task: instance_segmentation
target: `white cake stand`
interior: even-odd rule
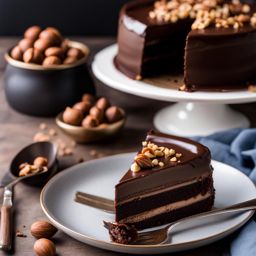
[[[105,84],[115,89],[135,95],[147,98],[172,102],[180,102],[162,109],[154,116],[154,125],[161,132],[186,136],[202,135],[206,135],[226,129],[239,127],[244,128],[249,127],[249,120],[243,115],[233,110],[226,104],[241,103],[247,103],[256,101],[256,94],[246,90],[233,92],[195,92],[191,93],[179,91],[176,89],[165,88],[160,86],[156,86],[144,81],[135,81],[127,77],[117,70],[113,63],[113,59],[117,52],[117,45],[112,45],[102,50],[96,55],[92,64],[92,69],[95,76]]]

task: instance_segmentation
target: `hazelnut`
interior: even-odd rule
[[[64,53],[66,53],[68,51],[69,47],[69,41],[70,40],[67,39],[63,40],[63,41],[60,47],[61,47]]]
[[[118,121],[122,119],[123,118],[123,114],[120,108],[119,108],[115,106],[111,106],[113,107],[109,107],[106,111],[105,114],[106,118],[109,123],[113,123]]]
[[[82,58],[83,56],[84,58],[84,54],[80,49],[76,48],[70,48],[67,52],[67,56],[69,57],[73,57],[77,59],[77,60]]]
[[[23,55],[23,53],[19,46],[15,46],[12,50],[11,53],[11,57],[16,60],[22,61]]]
[[[24,36],[26,38],[28,38],[34,41],[37,39],[41,31],[41,28],[38,26],[33,26],[31,27],[30,27],[25,31]]]
[[[40,33],[39,38],[42,39],[46,40],[51,42],[51,45],[58,46],[60,45],[62,41],[62,37],[60,33],[57,29],[50,27],[47,28]]]
[[[45,50],[45,54],[47,57],[52,56],[56,56],[60,58],[63,58],[64,52],[64,50],[62,48],[58,47],[51,47]]]
[[[95,97],[91,94],[87,93],[82,96],[82,101],[87,101],[92,104],[94,103],[95,99]]]
[[[44,238],[50,238],[55,235],[56,232],[58,231],[57,228],[47,221],[41,220],[34,222],[31,226],[30,231],[32,235],[33,236],[37,239]]]
[[[108,108],[109,106],[110,108],[110,104],[109,102],[105,97],[101,97],[100,100],[99,98],[95,105],[97,107],[100,109],[104,110]]]
[[[72,56],[65,58],[63,62],[63,64],[72,64],[76,62],[78,60],[74,57],[70,57]]]
[[[34,41],[30,39],[26,38],[22,39],[18,44],[18,45],[22,52],[24,52],[28,49],[33,47]]]
[[[42,62],[43,58],[43,54],[38,49],[30,48],[26,50],[23,55],[23,59],[25,63],[33,63],[40,64]]]
[[[55,256],[56,254],[56,250],[55,246],[53,242],[45,238],[42,238],[38,240],[34,243],[34,252],[39,256]]]
[[[87,116],[86,116],[82,122],[82,126],[86,128],[90,128],[98,126],[99,123],[98,120],[93,117],[89,115]]]
[[[48,48],[51,46],[53,46],[53,43],[49,40],[41,38],[40,38],[36,40],[34,44],[34,47],[39,50],[43,52]]]
[[[81,111],[76,109],[73,109],[69,107],[67,107],[63,114],[63,121],[68,124],[78,126],[80,125],[83,118],[83,115]]]
[[[101,123],[104,117],[104,112],[100,109],[97,107],[95,106],[91,108],[89,112],[89,114]]]
[[[43,167],[46,166],[47,168],[48,163],[48,159],[44,157],[40,156],[36,158],[35,158],[33,163],[35,166],[39,166]]]
[[[59,57],[55,56],[48,56],[50,57],[46,57],[43,62],[42,64],[43,66],[47,66],[60,65],[61,63],[61,59]]]
[[[84,113],[84,114],[89,113],[90,107],[91,109],[91,104],[88,102],[83,101],[81,102],[76,103],[73,107],[75,109],[77,109]]]

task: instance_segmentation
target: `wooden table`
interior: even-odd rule
[[[98,95],[104,95],[108,97],[113,104],[117,104],[125,109],[128,117],[125,128],[120,135],[110,143],[104,143],[88,145],[77,145],[73,156],[61,159],[63,164],[72,162],[82,157],[86,160],[102,156],[134,151],[137,149],[138,144],[144,138],[146,131],[153,127],[152,121],[155,111],[169,104],[163,102],[146,99],[122,93],[109,88],[96,81]],[[0,162],[1,166],[0,175],[0,179],[7,170],[12,157],[22,148],[26,145],[32,142],[33,136],[39,129],[40,122],[46,123],[48,127],[56,129],[59,137],[67,143],[70,143],[70,139],[66,137],[57,129],[54,119],[38,118],[28,116],[17,113],[8,106],[4,94],[4,86],[3,79],[4,65],[3,55],[6,50],[17,42],[17,38],[0,38]],[[40,188],[29,187],[19,183],[15,188],[15,223],[14,231],[18,229],[28,236],[26,238],[14,237],[14,249],[13,253],[6,254],[0,251],[0,255],[12,255],[23,256],[33,255],[32,247],[33,249],[34,238],[30,235],[29,228],[32,223],[36,220],[45,218],[40,206],[39,201]],[[119,254],[98,249],[81,243],[69,237],[62,232],[58,232],[54,239],[57,247],[58,255],[74,255],[78,256],[83,255],[91,256],[106,255],[114,256]],[[228,249],[228,238],[217,243],[190,251],[174,254],[181,256],[200,256],[202,255],[215,256],[223,255]],[[91,49],[91,60],[96,52],[104,47],[113,43],[114,38],[74,38],[89,45]],[[254,127],[256,124],[256,116],[254,116],[256,104],[245,104],[241,105],[236,105],[235,108],[247,114],[251,121]]]

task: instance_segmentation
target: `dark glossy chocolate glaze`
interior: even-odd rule
[[[211,157],[209,149],[203,145],[189,139],[155,132],[153,131],[148,133],[146,140],[151,142],[159,146],[163,146],[174,149],[177,152],[182,153],[181,162],[179,163],[173,163],[169,161],[161,160],[165,162],[165,166],[152,169],[144,170],[135,173],[130,170],[124,175],[116,186],[116,204],[120,200],[122,200],[141,194],[168,186],[168,187],[192,180],[199,179],[204,175],[208,175],[212,173],[211,161]]]
[[[256,82],[256,48],[254,47],[256,42],[256,29],[252,27],[248,24],[243,27],[236,30],[232,28],[208,28],[201,30],[194,30],[190,32],[190,28],[193,21],[191,19],[181,20],[175,23],[158,22],[149,18],[148,15],[149,11],[153,9],[154,0],[137,0],[129,3],[124,6],[120,13],[118,37],[118,53],[114,61],[116,68],[129,77],[133,78],[153,76],[161,73],[182,72],[182,68],[185,48],[185,57],[184,80],[189,89],[196,90],[205,90],[224,91],[237,90],[247,88],[248,84]],[[252,5],[252,13],[256,8]]]

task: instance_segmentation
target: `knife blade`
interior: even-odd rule
[[[4,190],[3,205],[2,203],[1,210],[1,217],[0,236],[0,249],[7,251],[11,250],[12,246],[12,209],[13,205],[12,201],[13,193],[13,187],[11,186],[6,186]]]

